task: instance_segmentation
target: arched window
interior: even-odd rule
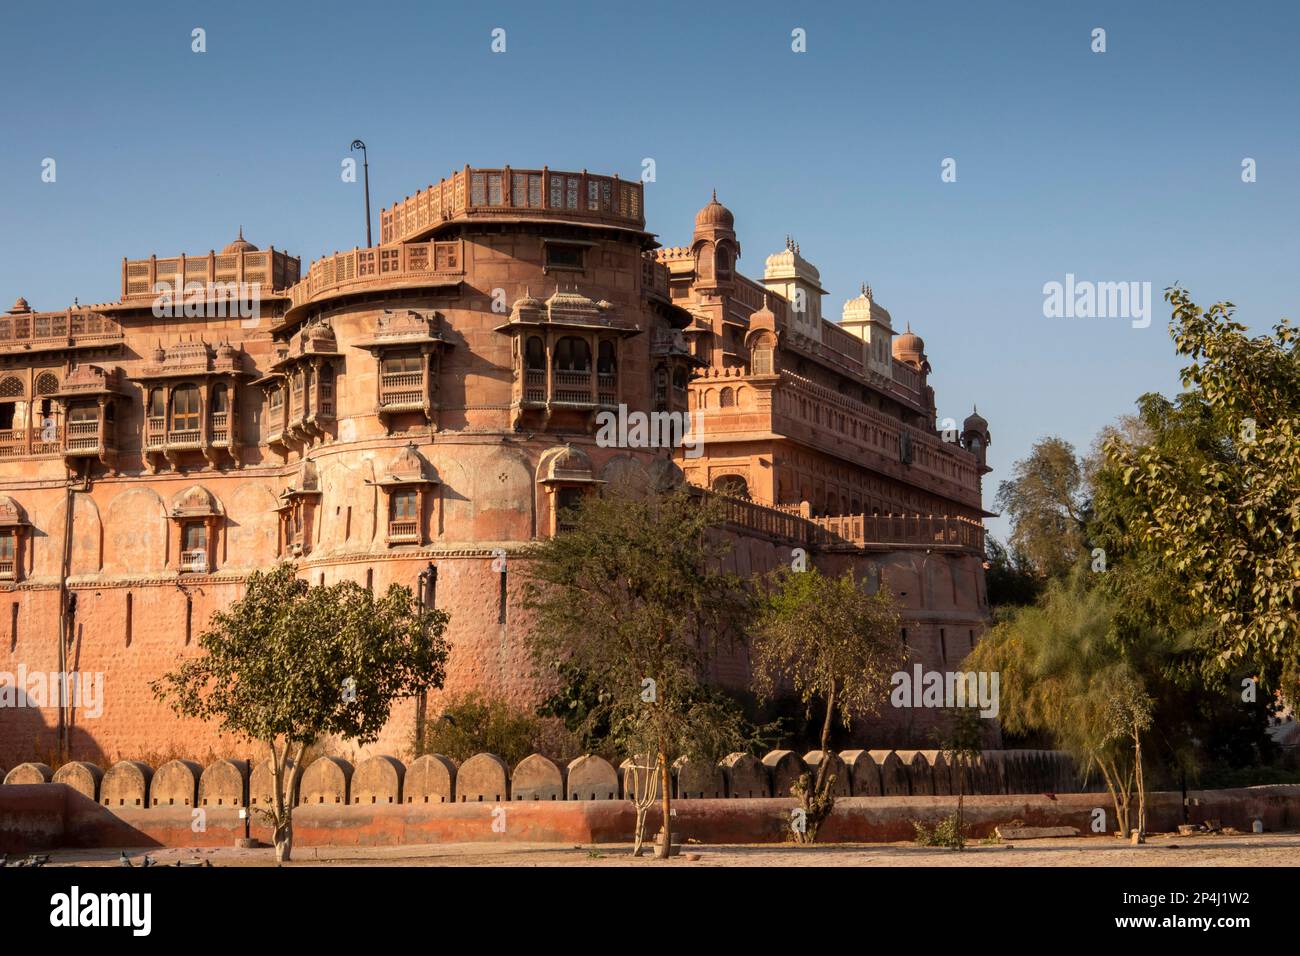
[[[556,525],[557,531],[562,532],[570,530],[574,523],[574,514],[581,506],[585,496],[584,491],[581,487],[567,486],[558,489],[556,500]]]
[[[525,368],[532,371],[545,371],[545,350],[541,337],[532,336],[527,339],[525,350]]]
[[[228,413],[229,409],[228,387],[223,383],[219,383],[214,388],[212,394],[210,412],[215,415]]]
[[[0,399],[15,398],[22,398],[25,394],[25,388],[23,382],[17,376],[8,376],[0,381]]]
[[[720,401],[720,406],[724,408],[733,407],[735,404],[735,396],[732,387],[725,387],[721,390]]]
[[[713,491],[730,497],[749,498],[747,483],[744,478],[736,475],[723,475],[716,478],[713,483]]]
[[[600,375],[613,375],[616,371],[615,345],[612,341],[604,340],[599,343],[597,370]]]
[[[730,250],[724,245],[718,247],[716,256],[717,270],[717,274],[719,278],[726,278],[730,276],[731,272],[731,257]]]
[[[164,389],[156,388],[150,391],[148,405],[148,416],[155,418],[161,418],[165,417],[166,411],[166,399]]]
[[[714,263],[715,257],[713,244],[707,243],[700,247],[697,257],[697,278],[702,279],[712,279],[714,275]]]
[[[563,337],[556,343],[555,358],[555,365],[558,370],[565,371],[576,371],[589,372],[591,368],[591,353],[589,344],[585,340],[574,337]]]
[[[36,395],[49,395],[58,391],[58,378],[52,373],[48,372],[44,372],[36,379]]]
[[[185,431],[199,431],[200,397],[198,388],[191,384],[176,386],[172,398],[172,414],[170,427],[172,431],[180,432]]]

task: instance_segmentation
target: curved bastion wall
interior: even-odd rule
[[[140,755],[240,756],[248,745],[174,714],[152,694],[148,684],[192,653],[211,613],[239,598],[249,571],[292,559],[311,584],[350,580],[382,590],[395,582],[412,588],[432,562],[438,574],[429,600],[450,613],[447,685],[427,700],[434,714],[446,696],[477,690],[529,707],[548,689],[527,655],[522,569],[513,557],[526,543],[557,532],[558,506],[629,475],[662,480],[669,452],[659,447],[601,447],[595,418],[600,411],[706,412],[705,440],[697,456],[675,455],[691,480],[707,486],[749,475],[729,531],[734,569],[759,574],[791,560],[791,548],[804,547],[820,567],[891,587],[903,603],[907,642],[925,668],[955,668],[987,624],[978,505],[980,455],[939,439],[924,384],[929,365],[919,345],[890,364],[873,345],[873,373],[849,353],[863,342],[827,322],[825,348],[789,326],[783,291],[718,269],[734,265],[734,217],[710,203],[697,219],[694,253],[659,249],[645,226],[640,184],[592,174],[466,169],[384,212],[383,245],[330,255],[311,264],[242,238],[208,254],[122,261],[122,296],[115,302],[40,313],[21,299],[0,318],[0,676],[14,700],[0,709],[0,763],[54,759],[60,748],[60,710],[38,684],[74,672],[86,694],[62,714],[66,758],[102,762]],[[927,745],[933,710],[886,707],[858,734],[887,746]],[[408,755],[416,722],[415,701],[400,701],[373,752]],[[748,661],[740,652],[716,661],[714,678],[730,687],[748,684]],[[709,397],[718,379],[747,387],[739,406]],[[210,290],[224,282],[249,291],[233,310]],[[198,289],[191,301],[159,303],[163,285]],[[760,421],[767,388],[784,414]],[[866,322],[886,322],[878,305],[856,304]],[[747,324],[762,334],[746,338],[721,328]],[[507,553],[505,579],[493,561],[498,549]],[[834,419],[843,440],[816,427]]]

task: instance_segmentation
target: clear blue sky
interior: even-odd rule
[[[1179,280],[1203,303],[1230,297],[1255,330],[1295,311],[1300,185],[1300,7],[1293,3],[642,3],[220,3],[6,5],[0,18],[5,146],[0,155],[0,298],[24,295],[39,309],[115,298],[121,258],[218,249],[237,232],[308,259],[364,241],[361,188],[340,182],[340,165],[354,136],[369,143],[374,206],[386,205],[464,164],[568,167],[638,176],[644,156],[656,159],[658,181],[647,188],[648,225],[669,245],[688,241],[693,214],[713,189],[736,214],[744,271],[756,275],[790,232],[823,275],[830,318],[866,279],[892,314],[926,338],[941,415],[962,419],[975,401],[993,430],[987,502],[1011,463],[1043,435],[1060,434],[1082,448],[1142,392],[1178,387],[1163,302],[1145,331],[1122,319],[1044,319],[1042,285],[1070,274],[1097,281],[1150,280],[1156,292]],[[507,53],[489,51],[492,28],[507,29]],[[1090,52],[1092,28],[1107,29],[1107,53]],[[1241,183],[1242,158],[1257,160],[1258,182]],[[957,159],[957,182],[939,181],[944,157]],[[206,29],[207,53],[191,53],[192,28]],[[40,182],[43,158],[57,160],[57,183]],[[790,51],[793,28],[807,30],[807,53]]]

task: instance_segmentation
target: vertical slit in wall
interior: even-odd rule
[[[507,623],[507,571],[503,569],[500,573],[499,594],[498,623],[503,624]]]
[[[325,585],[325,576],[324,572],[321,572],[319,578],[319,586],[324,587]]]
[[[128,591],[126,595],[125,622],[125,643],[128,648],[131,644],[132,640],[133,616],[133,597],[132,593]]]
[[[428,582],[428,593],[426,601],[426,607],[431,608],[436,608],[438,569],[434,565],[431,569]]]
[[[373,594],[373,569],[368,568],[366,572],[366,589]]]
[[[351,530],[352,506],[347,507],[345,522],[345,540],[350,540]]]
[[[939,631],[941,658],[942,662],[946,665],[947,661],[946,636],[944,628],[940,628]]]
[[[11,605],[11,651],[16,649],[18,638],[19,603],[15,601]]]
[[[190,645],[192,633],[192,611],[193,607],[192,596],[186,594],[185,645]]]

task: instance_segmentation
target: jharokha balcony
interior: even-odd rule
[[[118,449],[116,422],[119,404],[128,400],[120,372],[86,364],[71,366],[61,378],[48,371],[38,376],[35,385],[36,401],[29,406],[30,422],[11,421],[14,404],[6,403],[12,427],[0,431],[0,459],[63,455],[71,468],[78,459],[97,458],[111,469]],[[0,396],[21,398],[26,392],[14,390],[19,377],[8,374],[0,385]]]
[[[521,220],[534,219],[591,223],[644,232],[643,183],[582,172],[511,168],[473,169],[467,166],[380,213],[381,243],[385,245],[430,237],[444,223],[474,220]]]

